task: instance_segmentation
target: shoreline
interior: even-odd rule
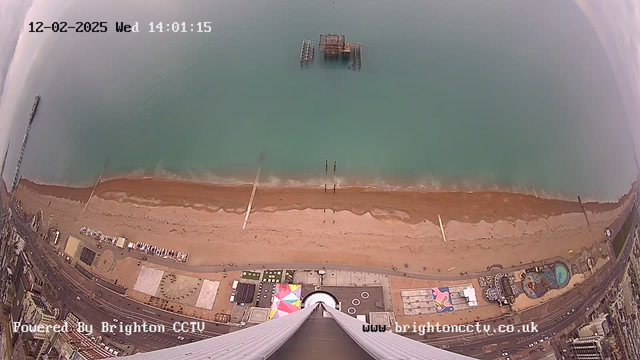
[[[537,187],[533,184],[514,182],[498,182],[485,177],[453,178],[435,177],[429,174],[419,178],[384,178],[332,175],[330,170],[328,174],[313,177],[292,175],[283,177],[270,174],[262,174],[259,184],[259,188],[307,188],[314,189],[321,188],[325,185],[332,188],[334,183],[341,189],[353,188],[386,191],[433,192],[463,192],[467,193],[484,192],[492,192],[530,195],[544,199],[574,201],[579,194],[584,202],[610,203],[617,202],[624,193],[628,193],[635,182],[630,184],[627,189],[616,195],[599,196],[588,193],[575,193],[569,189],[564,191]],[[253,185],[256,173],[247,173],[235,176],[230,174],[218,175],[206,172],[190,171],[183,173],[173,172],[162,169],[153,171],[145,171],[141,169],[131,171],[107,173],[102,176],[102,182],[128,180],[136,181],[141,180],[164,180],[179,183],[188,183],[227,187]],[[63,181],[59,182],[42,180],[37,178],[28,178],[29,182],[41,185],[58,186],[69,188],[83,188],[95,186],[95,180],[75,182],[71,181]]]
[[[478,191],[416,190],[407,189],[393,190],[355,186],[340,187],[334,195],[332,187],[325,193],[323,188],[298,186],[286,186],[272,187],[259,185],[251,212],[272,212],[292,210],[321,210],[348,211],[358,215],[371,214],[374,218],[398,220],[412,224],[417,224],[426,221],[437,223],[439,214],[445,223],[452,220],[466,223],[529,220],[570,213],[583,213],[577,200],[548,199],[527,194],[488,190]],[[188,207],[212,212],[245,213],[253,184],[215,184],[153,177],[143,178],[116,178],[102,181],[95,190],[94,197],[139,205]],[[90,196],[93,186],[82,187],[42,184],[23,178],[19,185],[36,193],[85,203]],[[626,202],[633,192],[629,191],[616,202],[583,202],[587,211],[598,213],[614,210]]]

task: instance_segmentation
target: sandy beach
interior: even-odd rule
[[[627,195],[616,203],[585,203],[591,227],[590,232],[579,202],[539,198],[532,195],[495,192],[444,192],[388,191],[365,188],[338,189],[336,194],[313,188],[258,188],[247,231],[241,229],[251,190],[251,186],[225,186],[160,179],[117,179],[103,182],[98,187],[85,214],[82,209],[92,189],[34,184],[25,180],[21,182],[17,197],[27,212],[43,208],[45,227],[56,226],[65,234],[76,234],[83,225],[111,234],[119,234],[134,242],[140,241],[191,253],[189,264],[195,266],[210,266],[222,263],[251,264],[282,262],[325,262],[405,269],[412,272],[443,273],[454,266],[456,271],[482,271],[494,263],[509,266],[560,256],[567,257],[602,241],[604,231],[622,212],[631,197]],[[444,222],[447,242],[443,241],[438,222],[438,214]]]

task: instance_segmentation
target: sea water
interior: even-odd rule
[[[21,176],[44,182],[80,185],[94,183],[108,157],[106,176],[163,176],[217,182],[248,182],[254,178],[261,153],[265,153],[261,181],[275,185],[319,185],[324,181],[334,181],[333,162],[337,162],[336,179],[343,185],[409,186],[414,188],[465,189],[502,188],[555,196],[615,199],[628,190],[637,173],[627,117],[607,54],[586,17],[572,1],[535,2],[491,1],[405,1],[373,3],[362,0],[312,1],[130,1],[86,2],[78,0],[35,2],[26,21],[108,21],[108,33],[23,33],[1,103],[0,122],[11,124],[11,146],[4,179],[12,178],[34,95],[42,95],[23,160]],[[325,62],[317,48],[320,33],[337,32],[363,44],[362,71],[349,71],[345,62]],[[211,33],[149,33],[149,22],[168,24],[210,22]],[[299,65],[300,44],[306,38],[316,42],[316,60],[308,66]],[[141,33],[115,33],[115,21],[138,22]],[[325,176],[325,160],[330,162]]]

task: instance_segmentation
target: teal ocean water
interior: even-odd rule
[[[24,34],[18,47],[16,68],[9,75],[0,113],[0,121],[11,124],[11,144],[5,180],[12,176],[34,94],[43,95],[32,129],[21,172],[24,177],[52,183],[85,184],[94,182],[108,156],[107,176],[155,175],[219,182],[252,181],[260,152],[266,153],[262,180],[275,185],[322,184],[325,158],[338,163],[338,176],[343,185],[397,185],[428,188],[461,189],[502,188],[557,196],[614,199],[628,190],[637,173],[628,121],[607,55],[585,16],[573,2],[455,1],[404,1],[375,4],[362,0],[314,1],[275,0],[271,1],[129,1],[90,2],[62,1],[50,12],[31,10],[26,21],[109,21],[108,34]],[[349,71],[344,63],[325,63],[320,56],[311,66],[301,69],[298,59],[302,39],[318,40],[319,34],[328,32],[345,33],[347,40],[363,42],[363,66],[360,72]],[[149,22],[211,22],[212,33],[148,33]],[[114,21],[139,22],[142,32],[138,34],[115,34]]]

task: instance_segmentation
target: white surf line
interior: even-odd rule
[[[242,229],[244,230],[246,227],[250,213],[252,205],[255,195],[261,170],[263,155],[261,155],[255,180],[253,186],[252,192],[250,198],[245,216],[244,223]]]
[[[444,242],[446,242],[446,238],[442,222],[440,215],[438,213],[438,218],[439,222],[442,235]]]

